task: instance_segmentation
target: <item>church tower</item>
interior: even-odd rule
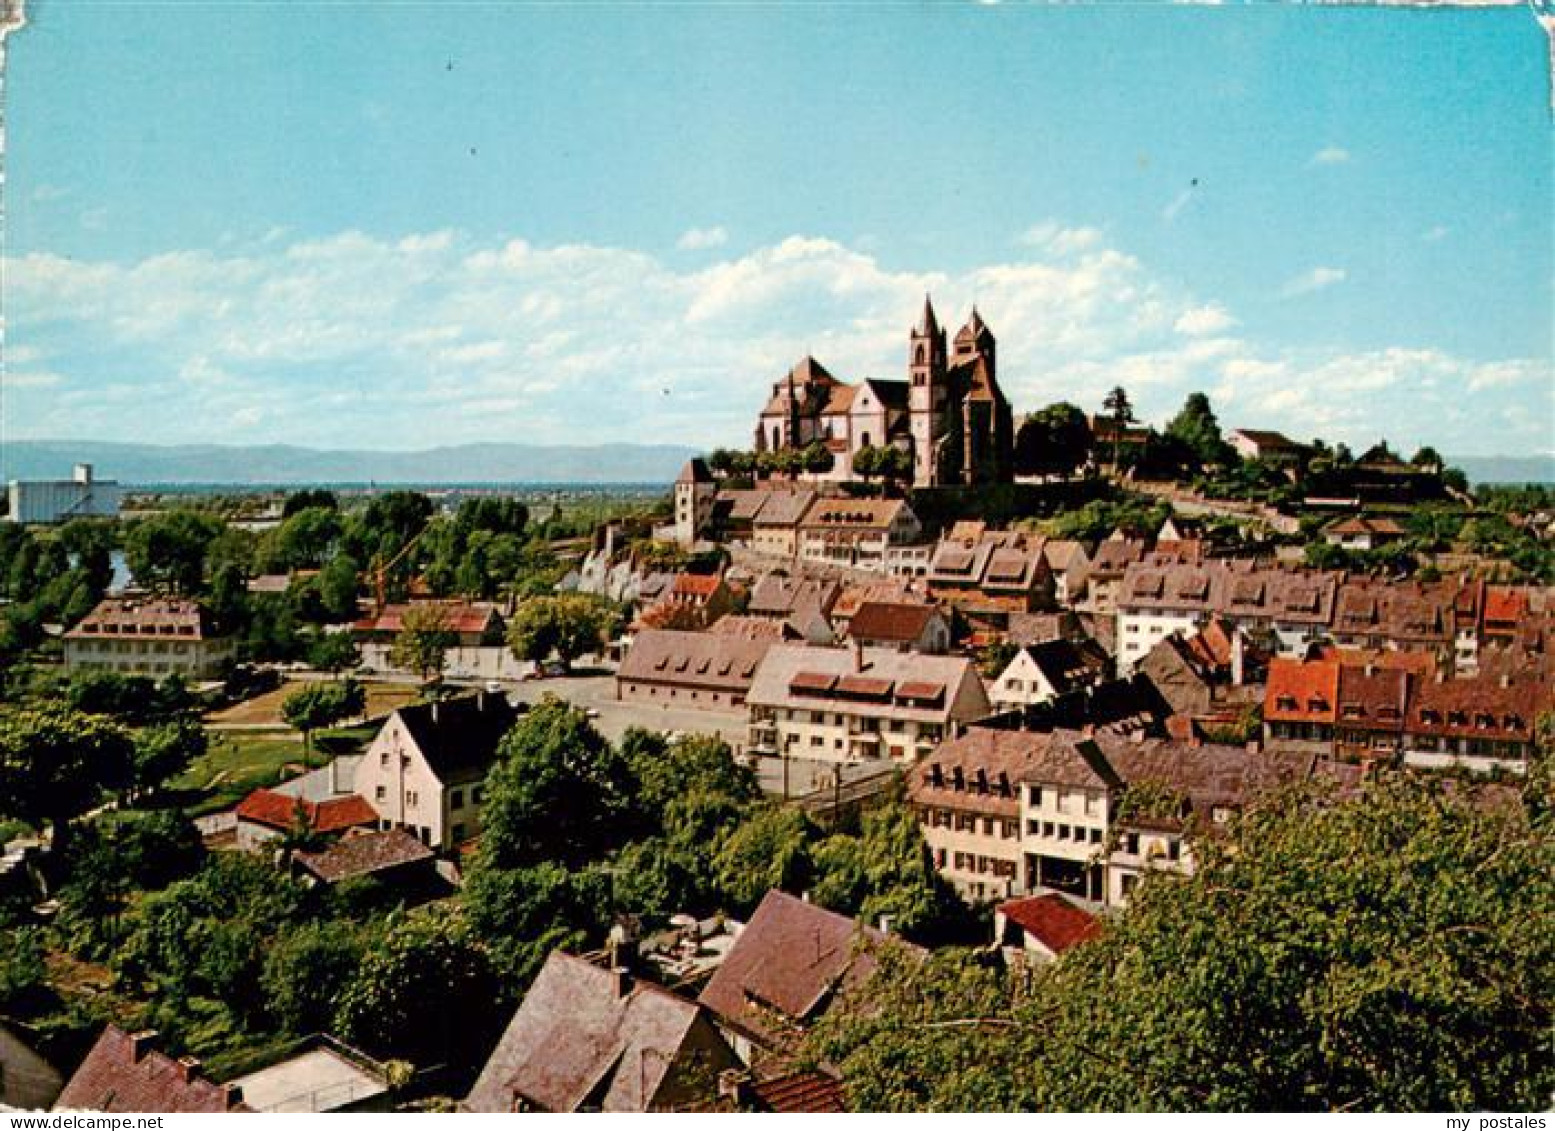
[[[947,396],[946,381],[946,334],[939,326],[929,296],[926,295],[921,320],[910,334],[909,371],[909,412],[915,464],[914,483],[918,486],[933,485],[935,468],[935,444],[939,434]]]

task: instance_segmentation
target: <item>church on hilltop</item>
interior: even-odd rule
[[[853,456],[864,447],[896,446],[912,455],[915,487],[971,485],[1011,481],[1013,474],[1014,415],[996,381],[996,340],[974,306],[968,321],[947,344],[947,332],[940,328],[930,300],[926,297],[922,316],[910,335],[906,381],[869,379],[852,384],[841,381],[808,355],[773,386],[771,398],[761,412],[755,438],[757,452],[806,447],[817,441],[829,448],[836,462],[828,478],[851,480]]]

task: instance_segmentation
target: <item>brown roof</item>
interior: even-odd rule
[[[65,634],[69,639],[106,636],[133,636],[199,639],[210,635],[210,625],[200,606],[195,601],[174,599],[109,598],[102,601],[80,622]]]
[[[1009,817],[1019,816],[1019,800],[1017,790],[1045,737],[1031,732],[971,728],[961,736],[941,744],[930,756],[914,765],[907,775],[908,796],[918,804],[968,808]]]
[[[1401,537],[1408,532],[1393,519],[1361,516],[1353,516],[1334,523],[1325,528],[1325,533],[1344,535],[1382,535]]]
[[[519,1007],[464,1104],[475,1112],[511,1112],[527,1106],[550,1112],[572,1112],[587,1107],[608,1111],[649,1111],[701,1014],[699,1006],[647,982],[618,982],[615,973],[559,950],[552,952]],[[734,1060],[724,1049],[726,1066]]]
[[[776,641],[743,634],[706,633],[675,630],[646,630],[637,634],[618,671],[617,679],[739,692],[748,689],[761,662]]]
[[[482,602],[448,601],[429,601],[410,604],[387,604],[376,617],[367,617],[357,621],[353,627],[356,631],[396,634],[402,630],[404,616],[413,608],[437,607],[445,610],[447,631],[462,634],[485,633],[494,620],[501,621],[495,605]]]
[[[829,613],[842,590],[841,585],[835,581],[803,578],[793,578],[779,574],[767,574],[757,581],[752,590],[746,609],[752,614],[784,617],[796,612],[812,609],[824,616]]]
[[[798,524],[816,497],[815,492],[808,490],[797,490],[790,492],[769,492],[770,496],[752,521],[755,527],[792,527]]]
[[[1396,669],[1361,668],[1341,666],[1339,676],[1337,725],[1402,732],[1411,679],[1408,672]]]
[[[704,599],[714,596],[724,584],[723,579],[716,575],[701,575],[682,572],[676,575],[671,592],[676,595]]]
[[[434,860],[435,853],[414,836],[400,827],[345,837],[321,852],[296,852],[293,857],[306,870],[326,883],[335,883],[350,877],[370,875],[402,866]]]
[[[920,639],[931,621],[940,616],[938,610],[932,606],[916,603],[901,603],[877,601],[867,601],[859,606],[849,622],[848,634],[858,640],[879,640],[906,643],[911,643]]]
[[[350,828],[376,825],[380,816],[364,798],[354,794],[315,802],[261,788],[247,795],[235,808],[238,819],[283,831],[289,830],[300,815],[307,827],[318,833],[335,833]]]
[[[252,1110],[242,1103],[241,1089],[213,1082],[202,1074],[198,1060],[175,1060],[154,1048],[156,1033],[151,1031],[131,1034],[109,1023],[60,1094],[54,1110],[97,1111],[115,1113],[216,1113]]]
[[[799,1071],[752,1083],[752,1090],[758,1107],[770,1112],[782,1114],[839,1114],[846,1111],[843,1085],[838,1079],[818,1071]]]
[[[905,501],[897,499],[850,499],[831,497],[824,497],[816,500],[805,514],[800,526],[805,530],[887,530],[906,507]]]
[[[1054,954],[1059,954],[1100,934],[1102,926],[1096,917],[1055,892],[1039,896],[1008,901],[998,905],[997,911]]]
[[[1537,715],[1555,706],[1555,690],[1548,681],[1535,678],[1519,680],[1480,677],[1476,679],[1425,680],[1420,682],[1409,706],[1407,729],[1410,733],[1459,738],[1476,738],[1497,741],[1531,742],[1534,737]]]
[[[836,990],[864,981],[877,966],[867,944],[882,942],[884,935],[845,917],[779,891],[768,892],[697,1000],[727,1024],[770,1048],[784,1045],[781,1025],[769,1016],[773,1011],[789,1023],[811,1023],[825,1010]]]
[[[799,633],[787,621],[782,619],[743,615],[729,615],[721,618],[708,628],[707,632],[716,635],[737,636],[755,640],[779,641],[799,637]]]
[[[1238,434],[1260,447],[1279,448],[1298,448],[1303,447],[1277,431],[1260,430],[1243,428],[1234,429],[1234,434]]]

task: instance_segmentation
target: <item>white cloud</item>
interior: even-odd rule
[[[1174,324],[1174,328],[1178,333],[1186,335],[1204,335],[1220,333],[1236,325],[1236,320],[1221,306],[1214,303],[1191,308],[1183,312]]]
[[[1447,237],[1450,233],[1450,228],[1443,225],[1435,225],[1424,232],[1421,237],[1424,242],[1438,242]]]
[[[1345,269],[1323,266],[1318,266],[1289,280],[1282,289],[1281,294],[1286,297],[1294,297],[1316,292],[1340,283],[1346,279],[1347,275]]]
[[[1349,151],[1341,147],[1335,146],[1327,146],[1317,151],[1312,157],[1309,164],[1315,166],[1329,166],[1347,163],[1352,159]]]
[[[1352,353],[1265,347],[1243,335],[1225,304],[1187,291],[1096,234],[1054,223],[1030,247],[1068,247],[1067,254],[984,263],[953,273],[899,269],[841,241],[803,234],[686,269],[634,250],[588,245],[538,246],[518,238],[484,245],[459,232],[420,233],[390,240],[347,231],[328,238],[163,254],[132,263],[85,262],[37,253],[7,260],[8,359],[25,374],[7,373],[7,435],[233,442],[281,441],[328,446],[418,447],[483,439],[742,443],[772,381],[808,351],[843,379],[904,377],[906,339],[926,291],[953,332],[975,300],[999,339],[1000,382],[1020,412],[1063,398],[1094,409],[1111,386],[1124,383],[1145,418],[1162,421],[1196,388],[1209,391],[1226,426],[1276,427],[1291,434],[1370,444],[1382,420],[1395,443],[1447,446],[1492,418],[1508,446],[1548,444],[1548,413],[1524,412],[1522,426],[1500,425],[1501,404],[1550,385],[1549,364],[1518,358],[1473,361],[1415,347]],[[1320,268],[1295,282],[1331,286],[1339,268]]]
[[[716,248],[725,245],[728,240],[728,231],[722,225],[706,228],[692,228],[683,233],[679,238],[676,245],[680,250],[704,250]]]
[[[1067,256],[1096,247],[1103,240],[1103,233],[1095,227],[1064,227],[1053,221],[1045,221],[1026,230],[1018,239],[1019,243],[1059,256]]]

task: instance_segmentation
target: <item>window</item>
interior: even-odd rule
[[[408,791],[404,794],[407,807],[414,808],[418,806],[418,793],[415,791]]]
[[[386,786],[380,785],[375,788],[375,800],[380,803],[386,802]]]
[[[452,831],[452,836],[455,843],[460,843],[464,841],[465,837],[465,825],[461,823],[453,824]]]
[[[453,789],[449,795],[449,805],[450,809],[459,809],[463,807],[463,791],[459,789]]]
[[[1051,822],[1043,822],[1042,829],[1042,836],[1050,838],[1054,836],[1054,824]]]
[[[473,789],[472,796],[472,804],[478,804],[482,802],[484,794],[484,786],[478,786]]]
[[[1096,828],[1089,829],[1089,839],[1091,844],[1100,844],[1102,840],[1102,833],[1100,829]]]
[[[1028,791],[1029,803],[1033,807],[1041,807],[1043,800],[1043,789],[1039,786],[1031,786]]]

